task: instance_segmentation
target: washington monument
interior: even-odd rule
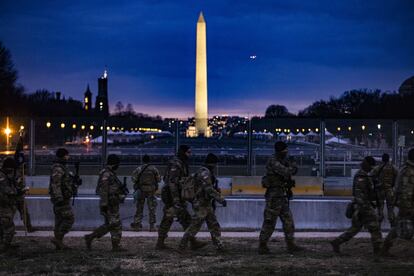
[[[206,23],[202,12],[201,11],[197,22],[196,43],[196,70],[195,93],[195,119],[196,135],[210,136],[210,131],[208,127],[208,107],[207,72],[207,60],[206,37]]]

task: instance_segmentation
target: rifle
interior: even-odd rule
[[[82,184],[82,180],[80,177],[79,172],[79,168],[80,162],[76,162],[74,166],[75,166],[75,175],[73,176],[72,187],[73,191],[72,206],[74,206],[75,200],[75,199],[78,195],[78,189]]]
[[[218,186],[218,179],[216,178],[214,178],[213,188],[218,192],[221,192],[219,187]],[[217,209],[216,200],[214,199],[212,199],[212,206],[214,212]]]

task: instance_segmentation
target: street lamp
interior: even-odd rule
[[[49,122],[47,122],[46,125],[47,128],[50,128],[51,127],[51,123]]]
[[[381,130],[381,124],[378,124],[377,126],[378,130]]]

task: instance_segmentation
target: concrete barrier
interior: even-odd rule
[[[261,182],[262,176],[233,176],[232,181],[232,195],[262,195],[265,193],[265,189],[262,186]],[[300,195],[323,196],[323,178],[319,177],[301,176],[295,176],[294,178],[296,182],[296,187],[292,189],[294,195]]]
[[[31,195],[48,195],[49,176],[25,176],[26,186],[30,188],[28,194]],[[86,195],[95,195],[95,191],[98,179],[98,175],[85,175],[81,176],[82,180],[82,186],[79,187],[79,194]],[[219,182],[218,183],[223,195],[231,195],[231,178],[221,177],[223,178],[218,178]],[[133,184],[130,176],[118,176],[121,181],[126,177],[128,188],[132,194],[133,188]],[[165,184],[161,180],[160,187],[161,187]],[[157,194],[161,193],[159,189]]]
[[[351,221],[346,218],[344,214],[346,206],[349,200],[343,199],[295,199],[290,202],[292,211],[295,221],[296,229],[301,230],[319,230],[324,231],[339,230],[343,230],[351,225]],[[263,198],[248,198],[228,197],[228,205],[226,208],[218,207],[216,213],[221,226],[225,230],[256,230],[260,229],[263,219],[263,213],[265,202]],[[75,221],[74,230],[89,230],[103,223],[103,219],[99,212],[99,199],[95,196],[83,197],[76,198],[74,207],[75,217]],[[54,217],[51,203],[49,198],[45,196],[28,196],[27,203],[34,226],[50,229],[53,229]],[[124,218],[123,223],[124,229],[129,229],[129,224],[132,222],[135,211],[135,207],[132,198],[127,198],[126,202],[121,206],[121,218]],[[157,224],[161,220],[163,204],[158,200],[157,213]],[[174,223],[173,229],[177,230],[181,230],[179,223]],[[16,214],[15,221],[17,225],[22,225],[22,223]],[[143,222],[145,228],[148,224],[148,217],[146,216]],[[280,228],[281,226],[279,221],[276,228]],[[145,216],[148,210],[145,207]],[[390,226],[385,225],[385,230]]]

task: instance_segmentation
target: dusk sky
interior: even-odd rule
[[[19,72],[19,82],[30,92],[43,88],[52,91],[61,91],[67,96],[81,99],[88,83],[95,97],[97,92],[97,79],[107,65],[109,76],[109,100],[113,106],[118,99],[125,104],[132,103],[138,112],[171,117],[192,116],[194,107],[195,49],[196,22],[199,12],[203,11],[207,24],[208,85],[210,114],[262,115],[269,104],[284,104],[294,113],[316,100],[337,96],[346,90],[362,88],[378,88],[384,90],[397,90],[402,81],[414,74],[414,0],[359,0],[337,1],[327,0],[261,1],[230,0],[180,1],[14,1],[1,0],[0,5],[0,39],[11,52],[16,68]],[[250,55],[256,55],[257,59],[250,59]]]

